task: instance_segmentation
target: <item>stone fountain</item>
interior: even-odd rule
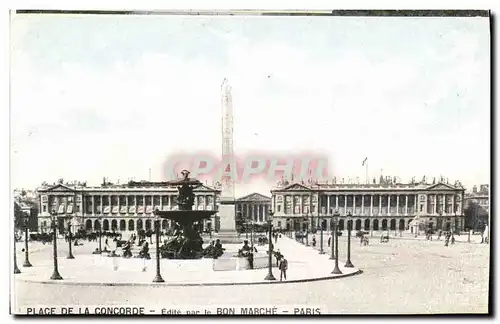
[[[193,210],[194,200],[195,196],[193,190],[203,184],[199,180],[189,178],[190,171],[184,170],[181,173],[183,177],[177,180],[168,181],[167,184],[178,187],[178,199],[177,197],[178,210],[163,211],[155,210],[155,215],[165,219],[173,220],[175,223],[174,237],[168,241],[165,248],[169,251],[174,251],[172,258],[179,259],[192,259],[201,258],[203,241],[200,235],[200,229],[199,222],[205,219],[209,219],[218,211],[197,210]]]

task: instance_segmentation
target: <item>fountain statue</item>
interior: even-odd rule
[[[203,184],[198,180],[189,178],[190,171],[183,170],[181,179],[166,182],[167,184],[178,187],[178,199],[177,197],[178,210],[163,211],[155,210],[155,215],[175,222],[174,231],[174,237],[167,242],[163,248],[165,252],[171,252],[165,254],[168,258],[183,259],[193,259],[202,257],[203,248],[202,247],[203,241],[200,235],[200,231],[199,222],[205,219],[210,219],[217,211],[193,210],[194,200],[195,196],[193,190]]]

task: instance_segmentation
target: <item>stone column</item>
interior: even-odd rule
[[[397,215],[401,214],[399,212],[399,194],[397,194],[396,197],[396,206],[397,204],[396,209],[396,215]]]
[[[455,214],[456,210],[456,205],[455,194],[453,194],[452,197],[452,206],[451,213]]]
[[[434,198],[433,214],[436,215],[437,213],[437,196],[435,193]]]
[[[370,197],[370,216],[373,216],[373,200],[374,196],[373,193]]]
[[[408,202],[409,196],[407,195],[405,195],[405,216],[409,215],[408,214]]]
[[[101,209],[100,214],[103,215],[103,197],[105,196],[101,195],[100,203],[100,207]],[[102,230],[102,224],[100,224],[101,228]]]
[[[382,206],[382,197],[383,197],[382,195],[378,195],[379,197],[379,211],[378,215],[381,216],[382,214],[381,208]]]
[[[163,195],[160,195],[160,210],[163,210]]]
[[[346,211],[348,207],[347,204],[347,194],[345,195],[345,199],[344,210]]]
[[[446,194],[443,194],[442,197],[443,202],[442,203],[443,207],[442,208],[443,214],[447,214],[446,209]]]
[[[135,215],[136,215],[138,214],[137,209],[138,208],[137,205],[137,197],[139,197],[134,194],[134,201],[135,211]]]
[[[361,198],[362,198],[361,201],[362,204],[361,209],[361,214],[363,215],[365,214],[364,201],[364,196],[362,193]]]
[[[330,200],[331,196],[327,194],[326,196],[327,200],[326,211],[325,215],[326,213],[328,216],[330,209]]]
[[[336,197],[335,209],[338,210],[339,206],[339,197],[337,194]]]
[[[390,208],[391,204],[390,205],[391,198],[390,200],[391,195],[389,193],[388,198],[388,203],[387,207],[388,205],[387,214],[389,217],[391,214],[391,212]]]
[[[415,194],[414,201],[414,209],[415,207],[414,212],[415,214],[419,213],[418,204],[419,206],[418,198],[418,194]]]
[[[92,207],[91,214],[93,216],[95,216],[95,195],[91,195],[91,209]],[[92,224],[92,228],[94,228],[94,224]]]

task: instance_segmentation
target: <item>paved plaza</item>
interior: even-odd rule
[[[303,305],[322,308],[322,312],[347,314],[374,313],[382,314],[391,313],[486,313],[488,309],[489,245],[477,243],[477,237],[473,236],[472,243],[460,242],[445,248],[444,241],[417,239],[406,233],[400,238],[393,238],[387,243],[380,243],[374,233],[369,246],[360,246],[359,239],[352,238],[352,261],[355,267],[363,270],[362,274],[338,279],[269,285],[201,286],[192,287],[163,286],[119,286],[51,284],[25,281],[32,273],[46,281],[51,272],[37,272],[36,268],[50,269],[52,245],[32,244],[30,259],[34,267],[30,269],[22,268],[23,274],[17,275],[14,284],[15,294],[13,302],[14,310],[39,305],[147,305],[151,307],[218,305],[226,306]],[[317,273],[329,273],[333,268],[333,261],[328,259],[328,255],[318,255],[319,241],[315,249],[284,238],[277,246],[289,260],[289,279],[295,278],[296,273],[306,269],[299,263],[299,259],[312,260]],[[89,264],[82,265],[89,256],[84,251],[94,249],[96,244],[86,242],[84,246],[74,249],[76,260],[65,260],[67,244],[62,243],[58,246],[61,256],[60,272],[65,283],[83,275],[78,266],[89,269]],[[128,277],[129,281],[150,281],[154,276],[154,261],[150,262],[145,273],[135,269]],[[346,237],[342,235],[339,239],[339,249],[341,265],[345,262]],[[82,277],[90,277],[97,281],[103,281],[104,275],[93,272]],[[167,268],[163,268],[162,275],[166,282],[176,277],[170,274]],[[264,269],[258,270],[259,280],[268,272]],[[18,252],[19,266],[23,261],[24,255]],[[245,271],[238,271],[238,276],[246,276]],[[64,266],[71,261],[77,266]],[[280,274],[273,268],[276,277]],[[325,234],[325,250],[327,250]]]
[[[151,285],[156,272],[156,251],[154,247],[150,252],[152,259],[148,260],[135,258],[125,259],[120,257],[110,258],[107,254],[93,255],[91,253],[96,244],[91,242],[75,248],[76,259],[68,261],[63,251],[58,259],[59,271],[64,279],[56,284],[70,284],[93,285],[106,284],[129,285]],[[274,283],[279,282],[279,271],[276,267],[276,260],[273,256],[273,270],[277,281],[264,281],[269,269],[220,271],[213,271],[213,259],[185,260],[161,259],[161,272],[165,280],[161,285],[209,285],[232,284],[251,284]],[[291,239],[282,238],[275,245],[286,257],[289,263],[290,270],[287,275],[287,281],[304,281],[347,276],[357,273],[359,269],[353,268],[345,268],[340,264],[342,275],[332,275],[333,262],[328,255],[321,255],[314,252],[309,248]],[[53,268],[53,261],[49,257],[44,260],[37,261],[34,267],[25,269],[17,278],[24,281],[54,283],[50,278]],[[229,255],[235,254],[241,245],[225,245]],[[258,246],[259,253],[267,264],[266,246]],[[62,250],[67,250],[67,242],[61,241],[58,247]],[[52,245],[38,248],[50,253]]]

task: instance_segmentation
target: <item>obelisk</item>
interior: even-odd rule
[[[236,228],[236,217],[235,196],[234,189],[235,179],[230,175],[232,171],[221,175],[221,193],[219,207],[218,211],[220,223],[220,227],[218,237],[222,243],[240,243],[242,239],[238,239]],[[227,162],[234,161],[233,138],[233,113],[231,89],[227,79],[224,79],[221,90],[222,124],[222,161]],[[234,164],[228,164],[228,168],[234,166]]]

